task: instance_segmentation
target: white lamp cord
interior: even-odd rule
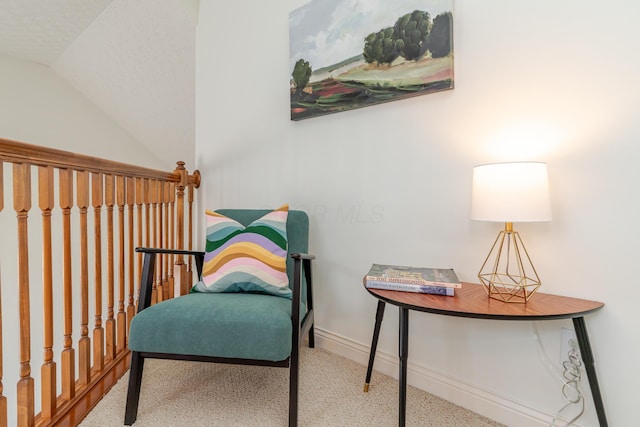
[[[563,383],[562,393],[567,403],[557,411],[549,426],[552,427],[562,427],[557,423],[560,416],[564,414],[570,408],[575,405],[579,405],[579,412],[563,426],[568,426],[572,424],[584,414],[585,405],[583,395],[579,387],[579,383],[581,379],[581,370],[582,364],[576,343],[571,343],[568,355],[568,359],[562,363],[562,372],[552,363],[547,355],[545,350],[537,328],[536,322],[531,322],[536,340],[537,348],[539,357],[545,367],[549,370],[553,377],[557,378]]]

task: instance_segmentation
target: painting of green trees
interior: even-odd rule
[[[454,88],[453,61],[453,23],[452,0],[399,0],[392,2],[377,0],[362,0],[355,2],[340,0],[314,0],[290,13],[290,78],[291,120],[298,120]]]

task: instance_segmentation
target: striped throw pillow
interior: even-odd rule
[[[232,219],[212,211],[206,210],[207,230],[207,239],[202,278],[193,288],[192,292],[252,292],[265,293],[290,298],[292,295],[286,271],[287,245],[286,225],[288,213],[288,205],[284,205],[258,219],[246,227]]]

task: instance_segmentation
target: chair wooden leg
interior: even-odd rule
[[[297,427],[298,417],[298,400],[299,378],[299,349],[294,348],[292,351],[289,368],[290,374],[289,401],[289,427]]]
[[[131,358],[128,388],[124,424],[129,426],[136,422],[141,385],[142,376],[144,365],[144,358],[137,352],[131,352]]]
[[[308,337],[308,344],[309,348],[315,348],[315,339],[314,326],[312,325],[309,330]]]

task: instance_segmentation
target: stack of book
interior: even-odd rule
[[[454,296],[455,288],[460,288],[462,285],[453,269],[411,267],[405,266],[373,264],[365,277],[365,286],[369,288],[433,294],[449,296]]]

